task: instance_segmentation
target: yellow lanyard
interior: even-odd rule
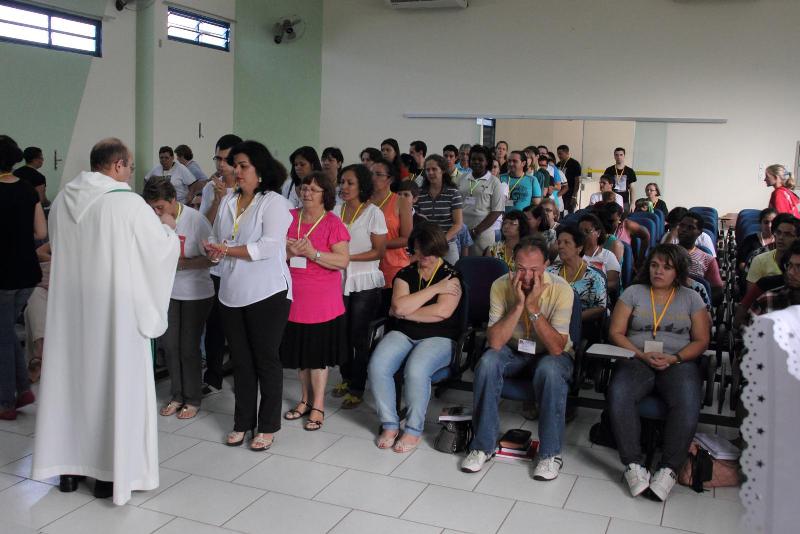
[[[523,309],[522,315],[525,326],[525,339],[530,339],[531,337],[532,324],[529,318],[527,310]]]
[[[659,326],[663,319],[670,305],[673,298],[675,291],[674,286],[661,313],[660,316],[656,317],[656,309],[655,304],[654,293],[652,287],[650,288],[651,306],[653,318],[653,326],[652,335],[655,340],[657,332]]]
[[[239,223],[242,218],[252,205],[254,198],[248,205],[242,213],[239,213],[240,207],[241,195],[238,196],[237,203],[237,208],[236,212],[240,214],[234,218],[234,223],[231,238],[233,240],[235,240],[239,230]]]
[[[349,223],[347,223],[348,230],[350,228],[364,205],[364,203],[361,203],[355,212]],[[345,219],[346,211],[346,206],[344,203],[342,206],[342,211],[341,218],[344,222]]]
[[[574,284],[579,278],[583,270],[585,263],[582,261],[580,266],[576,273],[574,278],[570,281],[567,276],[566,265],[565,263],[562,267],[562,271],[561,276],[570,283],[570,285]]]
[[[509,192],[509,196],[513,191],[520,183],[525,176],[524,175],[520,177],[519,176],[517,183],[510,187]],[[509,174],[509,186],[512,178]]]
[[[425,287],[427,289],[431,284],[443,262],[444,261],[440,258],[434,271],[427,283]],[[418,269],[419,282],[418,283],[418,291],[422,290],[422,276]]]
[[[183,208],[182,204],[180,203],[178,203],[177,208],[177,214],[175,220],[177,226],[178,221],[179,221],[182,214]]]
[[[306,239],[320,223],[325,216],[327,212],[323,210],[322,214],[304,236]],[[300,229],[302,220],[303,212],[302,208],[298,216],[297,233],[297,239],[300,239]]]
[[[480,180],[470,179],[470,181],[472,184],[472,186],[470,188],[468,185],[470,195],[472,195],[477,186],[480,184]]]
[[[615,177],[618,179],[622,177],[625,171],[625,167],[623,165],[623,168],[620,170],[619,171],[618,175],[617,172],[618,169],[616,167],[614,168],[615,172]]]
[[[390,191],[381,203],[378,205],[379,209],[383,209],[383,207],[392,195],[393,193]]]

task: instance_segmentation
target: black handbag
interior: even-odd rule
[[[472,421],[448,421],[442,423],[442,427],[434,442],[434,448],[438,451],[451,454],[466,451],[469,444],[473,436]]]

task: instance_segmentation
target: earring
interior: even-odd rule
[[[260,183],[262,182],[262,178],[260,177],[258,177],[258,182]]]

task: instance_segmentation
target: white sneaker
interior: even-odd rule
[[[645,467],[635,463],[630,463],[624,473],[624,477],[629,487],[632,496],[637,497],[649,487],[650,481],[650,474]]]
[[[668,495],[676,483],[676,474],[669,468],[664,467],[656,471],[651,478],[649,486],[650,490],[654,493],[659,500],[665,501]]]
[[[533,479],[541,481],[548,481],[556,479],[563,464],[562,458],[558,456],[547,458],[539,461],[534,470]]]
[[[478,450],[471,450],[461,462],[461,470],[465,472],[474,473],[479,472],[483,466],[490,458],[485,452]]]

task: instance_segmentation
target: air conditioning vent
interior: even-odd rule
[[[421,9],[444,8],[458,8],[463,9],[468,7],[468,0],[385,0],[390,7],[398,9]]]

